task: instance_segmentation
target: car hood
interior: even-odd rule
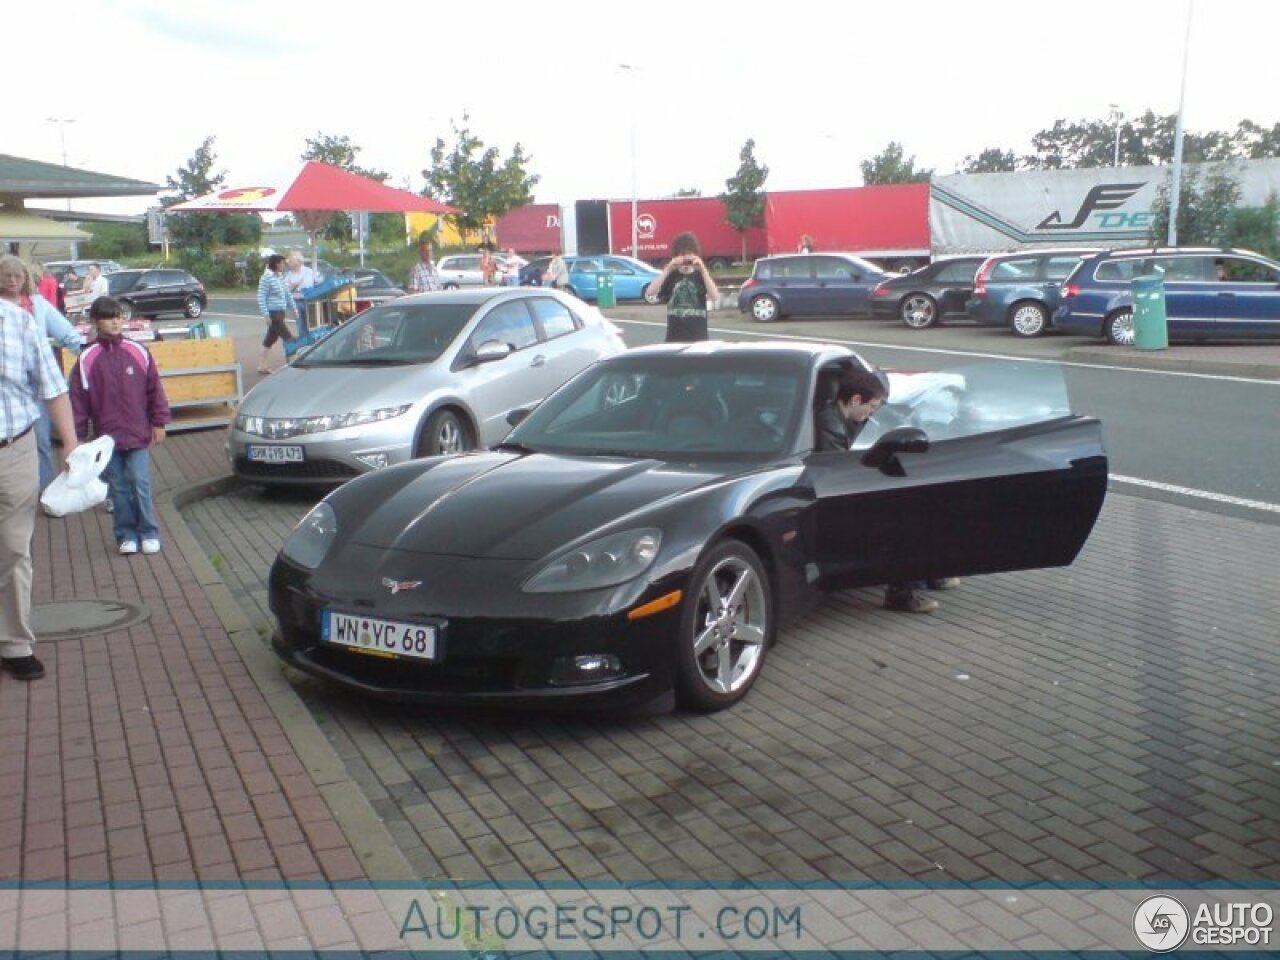
[[[600,528],[634,514],[637,527],[656,522],[648,512],[725,477],[724,469],[669,464],[662,461],[483,452],[395,468],[405,479],[395,488],[373,491],[379,504],[355,529],[345,532],[348,542],[379,549],[486,559],[536,560]]]
[[[361,367],[357,366],[303,368],[296,366],[285,367],[254,387],[241,403],[239,413],[249,416],[281,418],[326,415],[378,408],[412,402],[422,396],[430,386],[423,377],[435,364],[417,364],[410,366]]]

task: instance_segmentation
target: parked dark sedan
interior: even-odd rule
[[[751,277],[741,287],[738,298],[739,310],[761,322],[770,322],[786,316],[827,316],[870,315],[871,290],[890,275],[871,263],[849,254],[823,253],[773,256],[756,260]]]
[[[123,269],[107,275],[109,294],[121,303],[126,322],[135,314],[142,316],[156,316],[167,313],[181,313],[191,320],[201,316],[207,304],[207,296],[202,283],[186,270],[166,268],[152,269]]]
[[[967,302],[973,291],[975,274],[986,258],[978,256],[940,260],[906,275],[891,278],[878,284],[871,294],[871,309],[873,316],[879,319],[899,319],[905,326],[915,329],[926,329],[946,319],[967,318]]]
[[[847,348],[819,343],[701,343],[642,347],[595,363],[531,411],[499,445],[487,451],[418,460],[361,476],[326,497],[292,531],[269,574],[270,607],[278,621],[272,646],[284,660],[305,671],[371,695],[424,702],[505,702],[618,706],[674,690],[680,703],[693,710],[721,710],[747,695],[780,631],[828,590],[920,578],[976,574],[1070,564],[1085,542],[1103,501],[1108,469],[1098,421],[1070,414],[1061,380],[1002,363],[891,379],[893,403],[880,409],[852,452],[816,452],[816,409],[842,366],[864,362]]]
[[[1049,329],[1051,319],[1060,302],[1063,282],[1083,257],[1095,252],[1091,250],[1025,250],[1015,253],[993,256],[983,263],[975,278],[974,291],[968,303],[969,316],[978,324],[1008,326],[1014,334],[1028,338],[1040,336]]]

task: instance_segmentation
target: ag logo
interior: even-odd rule
[[[1177,949],[1186,939],[1189,931],[1190,917],[1187,911],[1179,901],[1169,896],[1158,895],[1147,898],[1139,905],[1133,917],[1133,930],[1139,942],[1150,951],[1158,953],[1168,952]]]
[[[643,239],[652,239],[656,230],[656,220],[654,216],[646,213],[638,216],[636,220],[637,230],[639,237]]]

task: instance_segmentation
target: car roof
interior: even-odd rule
[[[481,305],[497,299],[519,299],[540,296],[557,296],[550,288],[532,287],[462,287],[458,289],[435,291],[410,296],[396,300],[397,306],[421,302]]]
[[[824,361],[859,356],[846,346],[832,343],[795,341],[725,341],[709,340],[689,343],[660,343],[638,346],[615,356],[619,358],[643,355],[670,355],[738,357],[746,361],[765,355],[802,357]]]
[[[1189,247],[1162,247],[1130,248],[1102,251],[1104,255],[1111,257],[1169,255],[1242,255],[1266,258],[1263,254],[1248,249],[1220,247]]]
[[[1021,258],[1029,256],[1052,256],[1073,255],[1086,256],[1107,251],[1096,248],[1076,248],[1064,247],[1062,248],[1040,248],[994,254],[988,255],[987,260],[1001,260],[1015,258]]]

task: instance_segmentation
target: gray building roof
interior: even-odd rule
[[[152,195],[162,189],[161,185],[28,159],[0,153],[0,198],[32,199],[45,198],[91,198]]]

